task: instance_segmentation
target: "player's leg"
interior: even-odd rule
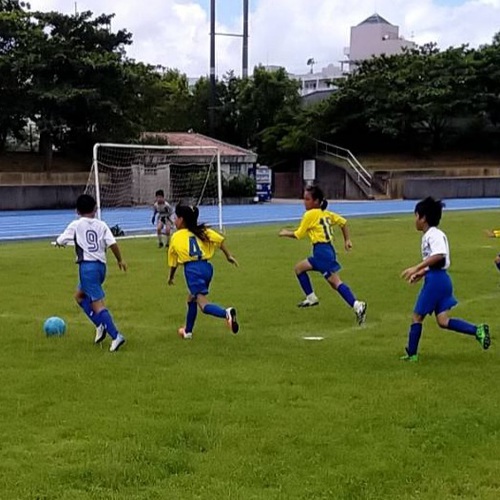
[[[191,339],[197,315],[197,304],[196,297],[191,294],[189,294],[187,298],[187,303],[186,326],[179,328],[178,333],[181,338],[187,339]]]
[[[168,247],[169,247],[172,228],[171,222],[167,219],[164,226],[165,230],[166,240],[165,246]]]
[[[99,326],[96,322],[93,309],[92,308],[92,302],[89,296],[84,293],[81,289],[81,285],[80,284],[74,295],[76,301],[79,306],[90,320],[96,327]]]
[[[350,287],[341,280],[337,272],[333,272],[330,274],[326,272],[323,274],[332,288],[337,291],[345,302],[354,310],[358,324],[363,324],[366,320],[367,303],[363,301],[357,300]]]
[[[500,254],[499,254],[495,257],[494,261],[495,265],[500,272]]]
[[[197,297],[197,301],[199,306],[203,313],[216,317],[225,319],[227,323],[228,329],[229,327],[234,334],[238,333],[239,329],[239,325],[237,319],[236,309],[233,307],[224,308],[216,304],[209,302],[206,295],[199,294]]]
[[[313,290],[313,288],[309,277],[308,272],[314,270],[313,264],[310,261],[311,258],[300,261],[296,264],[294,268],[295,273],[299,282],[299,284],[305,295],[305,299],[297,305],[300,307],[309,307],[318,305],[319,301]]]
[[[491,343],[489,328],[488,324],[482,324],[476,325],[457,318],[449,318],[449,311],[447,310],[436,315],[436,321],[441,328],[450,330],[464,334],[474,336],[481,345],[484,350],[488,349]]]
[[[85,283],[83,290],[90,298],[92,302],[92,308],[94,315],[95,321],[99,326],[96,331],[95,343],[100,343],[105,337],[107,332],[113,340],[110,348],[112,352],[117,350],[125,341],[124,337],[120,334],[109,311],[106,307],[104,301],[104,291],[102,287],[106,274],[106,268],[104,264],[99,262],[80,264],[80,268],[84,267],[83,273],[85,276]]]
[[[423,322],[425,315],[419,314],[418,312],[414,312],[412,316],[412,323],[411,323],[408,335],[408,341],[407,345],[405,349],[406,353],[401,359],[407,361],[418,361],[418,347],[422,332]]]
[[[157,227],[157,231],[158,247],[161,248],[163,247],[162,233],[164,225],[160,217],[158,220]]]

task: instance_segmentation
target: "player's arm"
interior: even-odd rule
[[[428,257],[418,264],[406,269],[402,272],[401,277],[408,281],[412,283],[422,278],[430,267],[435,265],[441,262],[445,257],[446,259],[446,254],[435,254]]]
[[[153,215],[151,221],[153,225],[155,224],[156,216],[158,212],[156,209],[156,207],[153,207]]]
[[[228,262],[235,265],[236,266],[238,266],[238,262],[230,252],[225,244],[225,243],[223,240],[220,244],[220,249],[224,254]]]
[[[350,234],[347,222],[343,225],[340,225],[341,230],[343,235],[344,243],[345,250],[348,251],[352,248],[352,243],[350,239]]]
[[[175,240],[172,240],[168,252],[167,261],[168,259],[169,272],[168,285],[174,285],[174,279],[177,269],[178,265],[178,261],[177,254],[175,250]]]
[[[295,233],[295,231],[287,229],[281,229],[278,235],[281,237],[289,237],[287,238],[297,239]]]
[[[168,285],[173,285],[174,283],[174,278],[177,270],[177,266],[173,267],[170,267],[169,270],[169,274]]]
[[[110,245],[109,247],[114,255],[116,259],[118,266],[121,270],[126,271],[127,269],[127,265],[125,261],[123,260],[120,249],[117,243],[115,242],[116,243]]]
[[[61,247],[63,247],[74,240],[75,236],[76,221],[74,221],[68,225],[64,231],[56,240],[56,246]]]
[[[311,218],[308,211],[306,211],[297,230],[281,229],[278,235],[281,237],[286,237],[294,239],[301,239],[306,235],[309,228],[311,224]]]
[[[330,212],[330,217],[333,225],[338,225],[341,229],[344,241],[344,247],[347,252],[352,248],[352,243],[350,237],[350,233],[347,221],[345,218],[334,212]]]
[[[500,238],[500,230],[485,230],[485,232],[488,237],[495,238]]]

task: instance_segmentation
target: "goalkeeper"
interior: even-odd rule
[[[172,222],[171,217],[173,213],[173,210],[171,206],[165,199],[164,191],[161,189],[155,192],[156,199],[153,205],[152,225],[156,225],[157,230],[158,246],[160,248],[164,247],[162,236],[165,232],[166,238],[165,247],[169,247],[170,238],[172,227]]]

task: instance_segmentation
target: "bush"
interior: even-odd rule
[[[223,197],[254,197],[256,193],[256,186],[255,179],[252,177],[240,175],[227,180],[224,180],[223,185]]]

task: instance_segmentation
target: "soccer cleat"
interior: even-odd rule
[[[239,325],[237,321],[235,308],[229,308],[227,309],[226,310],[226,318],[227,326],[231,329],[232,333],[237,334],[239,330]]]
[[[361,325],[365,323],[366,319],[366,314],[367,306],[366,302],[361,302],[360,301],[359,306],[356,311],[355,309],[356,318],[358,325]]]
[[[98,344],[104,340],[106,336],[106,331],[105,326],[104,324],[100,324],[100,325],[96,327],[96,332],[94,342],[96,344]]]
[[[477,327],[475,336],[478,341],[481,345],[484,350],[486,350],[490,347],[491,341],[489,330],[489,325],[485,324],[482,324]]]
[[[407,354],[399,358],[403,361],[414,362],[418,362],[418,354],[411,355]]]
[[[110,351],[110,352],[114,352],[118,351],[121,346],[125,343],[125,338],[120,334],[118,334],[116,338],[111,342]]]
[[[192,333],[188,332],[185,331],[185,327],[180,327],[178,330],[178,335],[183,339],[189,340],[192,339]]]
[[[163,248],[164,245],[163,242],[159,242],[158,247],[159,248]]]
[[[316,298],[310,298],[306,297],[303,301],[296,305],[300,308],[311,307],[319,305],[319,300]]]

